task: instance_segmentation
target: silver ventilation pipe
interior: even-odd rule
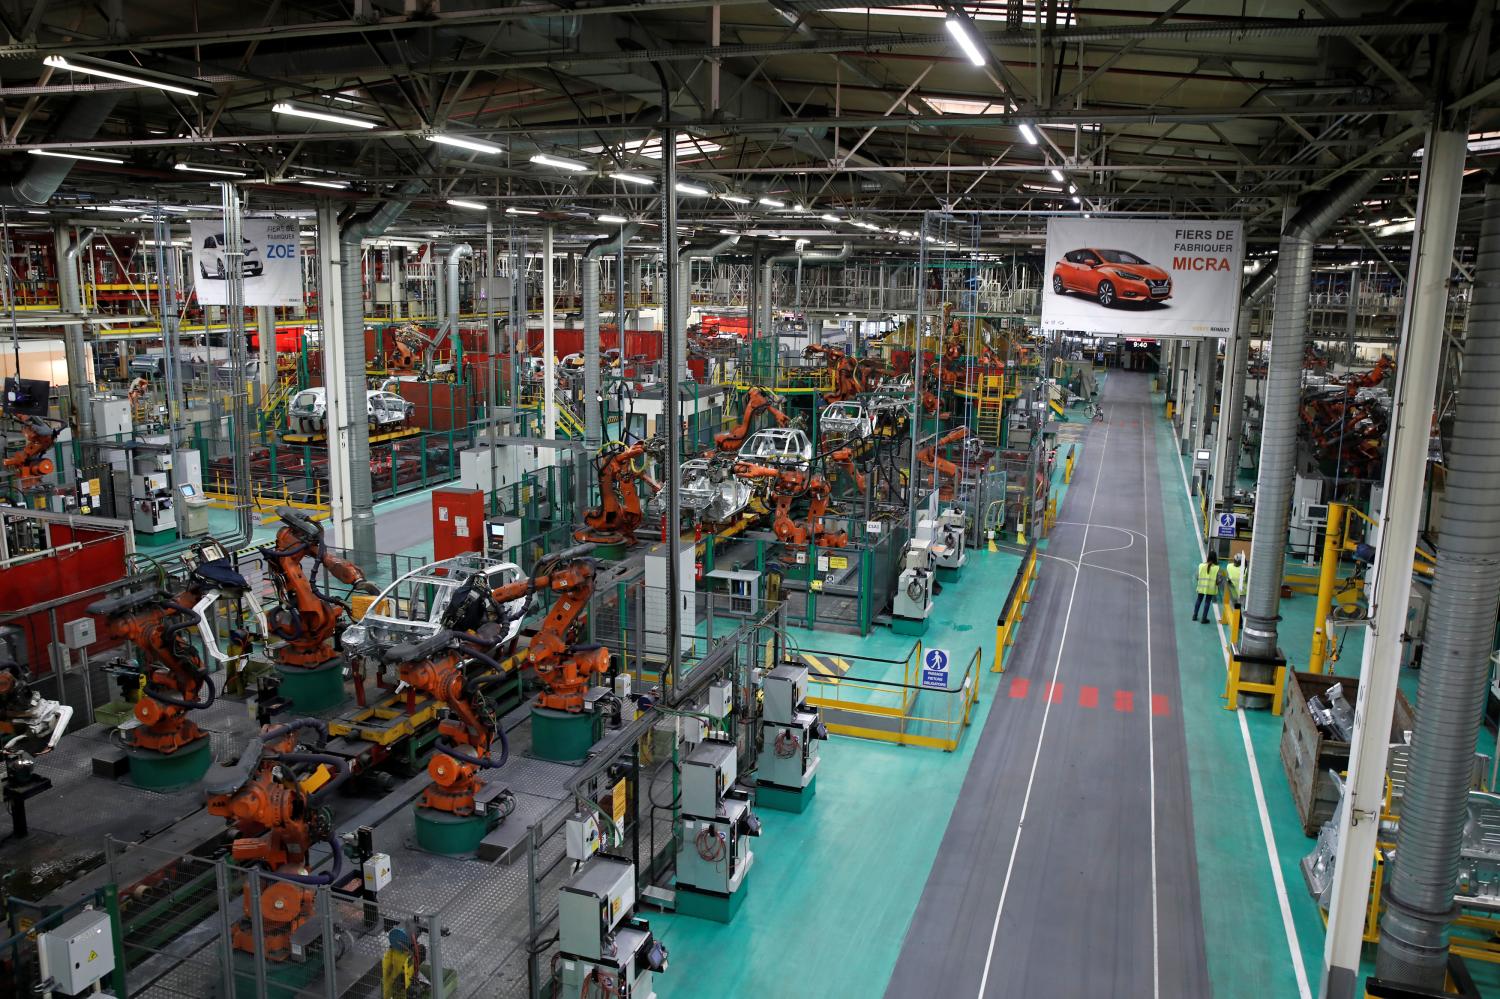
[[[434,245],[432,253],[434,262],[434,296],[433,307],[436,326],[440,329],[447,318],[448,293],[447,288],[447,262],[452,250],[451,245]]]
[[[350,466],[351,539],[356,561],[372,557],[376,552],[373,488],[369,465],[368,425],[360,402],[365,399],[367,388],[364,331],[362,241],[380,236],[410,204],[409,198],[425,189],[425,181],[412,180],[401,186],[392,200],[345,223],[339,234],[340,250],[343,334],[346,363],[344,391],[349,414],[348,458]]]
[[[1376,967],[1378,976],[1418,988],[1441,991],[1447,971],[1449,927],[1455,916],[1454,901],[1476,740],[1484,706],[1496,617],[1500,610],[1500,487],[1500,259],[1500,184],[1493,180],[1486,187],[1471,306],[1451,440],[1446,459],[1446,483],[1408,771],[1395,857],[1389,868]]]
[[[446,321],[450,324],[449,333],[452,348],[450,358],[456,364],[460,354],[461,339],[459,334],[460,298],[459,266],[462,259],[471,258],[473,253],[472,246],[467,243],[460,243],[451,247],[447,257],[445,295],[446,293]]]
[[[686,327],[691,308],[691,283],[692,262],[696,259],[711,259],[736,245],[741,237],[737,235],[727,236],[712,244],[703,246],[685,246],[680,249],[676,306],[679,314],[679,323],[672,329],[680,331],[679,341],[673,345],[682,378],[688,378],[686,339]]]
[[[63,157],[31,156],[25,173],[16,181],[0,188],[0,203],[10,206],[26,208],[45,206],[61,185],[77,161]],[[82,97],[72,103],[48,138],[50,142],[85,141],[93,139],[114,109],[120,98],[119,92],[106,92]]]
[[[1380,169],[1406,154],[1386,156],[1376,168],[1350,176],[1343,184],[1308,201],[1283,228],[1277,256],[1279,263],[1258,468],[1258,486],[1240,652],[1251,660],[1243,664],[1242,675],[1249,682],[1268,682],[1275,671],[1269,662],[1278,656],[1278,616],[1298,441],[1301,374],[1308,327],[1308,301],[1316,240],[1366,194],[1381,177]],[[1241,694],[1240,706],[1261,708],[1270,704],[1267,694]]]
[[[606,254],[622,249],[639,230],[640,226],[633,223],[622,227],[618,233],[592,242],[585,249],[582,256],[583,367],[584,381],[584,445],[591,453],[603,443],[600,373],[601,355],[600,316],[600,279],[599,262]],[[623,316],[616,314],[616,324],[621,333],[621,346],[623,354]]]
[[[1245,386],[1248,373],[1251,319],[1255,308],[1275,286],[1277,259],[1272,258],[1247,280],[1243,288],[1232,357],[1226,356],[1223,383],[1225,388],[1222,418],[1224,425],[1222,435],[1223,449],[1220,479],[1216,484],[1221,502],[1229,501],[1238,473],[1244,414]]]
[[[66,322],[65,354],[74,419],[80,441],[91,442],[95,435],[91,398],[93,389],[87,375],[88,348],[84,337],[84,322]],[[78,258],[82,248],[88,245],[97,230],[92,228],[83,231],[73,240],[69,240],[70,226],[62,224],[56,228],[54,237],[59,269],[58,275],[60,306],[64,312],[81,314],[84,310],[78,266]]]

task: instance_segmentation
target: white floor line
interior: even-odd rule
[[[992,965],[998,932],[1028,810],[1053,700],[1047,697],[1029,776],[993,922],[978,994],[979,999],[984,997]],[[1076,570],[1066,612],[1051,680],[1055,687],[1061,664],[1081,572]],[[1101,445],[1088,518],[1092,520],[1109,440],[1110,428],[1106,425],[1104,439]],[[1080,552],[1086,550],[1090,524],[1084,523],[1085,530]]]
[[[1249,771],[1263,837],[1277,895],[1280,912],[1300,999],[1312,999],[1299,941],[1293,920],[1286,886],[1264,796],[1263,787],[1244,708],[1237,708],[1236,712]],[[1216,625],[1224,655],[1226,675],[1230,667],[1229,644],[1224,631],[1222,619],[1216,610]],[[1179,453],[1176,460],[1190,508],[1192,506],[1191,491]],[[1206,558],[1206,548],[1194,519],[1193,536],[1200,552],[1200,558]]]
[[[1149,797],[1150,801],[1150,863],[1151,867],[1153,998],[1160,999],[1160,951],[1158,894],[1157,803],[1154,720],[1155,716],[1153,659],[1152,654],[1152,624],[1149,519],[1148,495],[1149,487],[1147,467],[1143,460],[1141,505],[1143,520],[1142,536],[1145,550],[1145,593],[1146,645]],[[1151,400],[1148,392],[1146,407],[1146,418],[1142,422],[1154,431],[1154,423],[1150,420]],[[1142,430],[1143,451],[1145,446],[1145,426]]]

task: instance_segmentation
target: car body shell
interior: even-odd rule
[[[442,630],[442,619],[457,589],[473,577],[482,577],[484,586],[490,590],[521,580],[523,572],[516,564],[475,554],[459,556],[427,565],[407,573],[385,588],[372,602],[358,623],[343,632],[344,649],[366,654],[396,645],[421,642]],[[521,597],[504,604],[507,627],[498,644],[507,643],[518,636],[530,598]]]
[[[1069,251],[1060,258],[1054,268],[1052,283],[1054,294],[1078,293],[1091,297],[1103,305],[1112,306],[1125,302],[1161,302],[1171,298],[1173,291],[1173,281],[1168,272],[1127,251],[1087,247]]]
[[[851,440],[867,437],[872,433],[872,422],[871,417],[865,406],[857,401],[841,401],[829,404],[821,413],[819,419],[819,426],[824,437],[834,437]]]
[[[327,432],[327,405],[326,390],[323,386],[306,389],[294,396],[288,408],[289,426],[293,432],[309,434]],[[368,390],[367,395],[367,419],[373,431],[386,431],[395,429],[410,420],[414,412],[414,405],[395,393],[381,390]]]

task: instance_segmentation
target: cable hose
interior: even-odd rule
[[[195,701],[190,701],[154,688],[149,683],[144,689],[144,693],[153,700],[165,704],[190,710],[204,710],[211,706],[216,700],[217,691],[212,676],[206,674],[199,678],[207,692],[207,700]]]
[[[726,850],[725,840],[722,834],[716,833],[713,827],[706,825],[700,830],[695,838],[695,846],[700,858],[709,863],[717,864],[723,860]]]
[[[800,739],[789,730],[784,730],[777,735],[774,744],[775,755],[779,758],[785,759],[793,757],[800,748]]]

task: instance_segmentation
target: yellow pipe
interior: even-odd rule
[[[1314,629],[1309,660],[1309,670],[1314,673],[1325,673],[1330,637],[1327,633],[1327,621],[1332,608],[1341,544],[1341,531],[1346,505],[1334,501],[1328,505],[1327,520],[1314,616]]]

